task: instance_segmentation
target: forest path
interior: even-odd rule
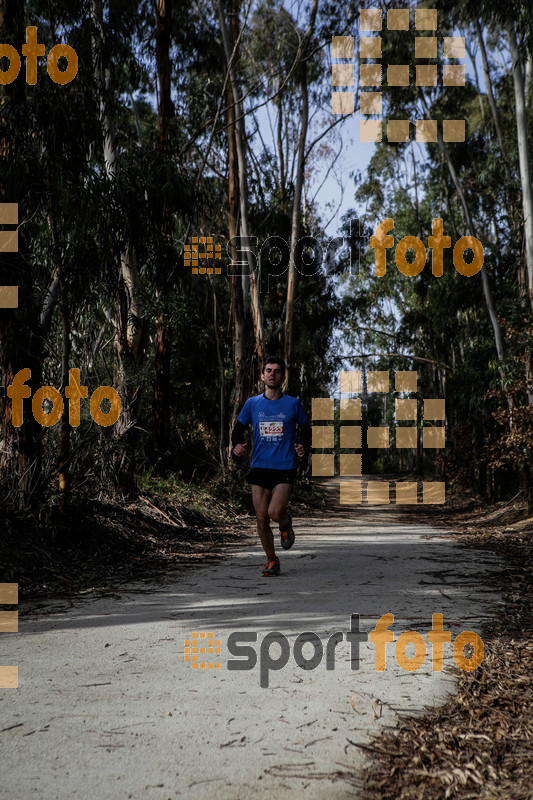
[[[444,645],[444,672],[433,671],[429,644],[425,662],[418,671],[404,671],[396,662],[394,644],[386,644],[386,671],[374,670],[374,645],[362,642],[358,670],[352,669],[350,645],[346,640],[351,614],[360,614],[361,631],[372,631],[381,615],[393,612],[395,641],[403,631],[416,630],[426,638],[433,613],[441,612],[453,638],[465,628],[480,632],[482,624],[496,612],[499,602],[490,576],[499,565],[492,553],[461,546],[444,531],[414,521],[409,525],[393,506],[349,508],[325,517],[295,518],[296,544],[289,553],[279,552],[283,574],[266,580],[259,575],[263,558],[255,538],[233,550],[220,564],[187,569],[159,585],[138,584],[113,593],[77,597],[72,603],[50,602],[37,613],[21,614],[19,633],[1,636],[0,663],[19,666],[19,689],[0,690],[0,798],[54,800],[190,799],[245,800],[256,798],[343,800],[360,794],[348,771],[364,763],[364,752],[351,743],[366,743],[381,727],[394,725],[397,713],[417,713],[426,706],[442,703],[455,685],[446,668],[453,664],[451,645]],[[220,669],[193,670],[184,659],[184,642],[194,632],[212,632],[221,642]],[[291,645],[287,665],[269,673],[269,688],[260,686],[261,642],[268,631],[281,631]],[[257,633],[257,666],[247,671],[228,670],[228,635],[237,632]],[[304,670],[295,663],[292,646],[299,633],[314,631],[324,646],[324,657],[315,670]],[[334,670],[326,670],[326,641],[336,630],[345,634],[336,646]],[[310,658],[314,648],[308,642],[302,654]],[[270,655],[277,659],[280,646],[271,644]]]

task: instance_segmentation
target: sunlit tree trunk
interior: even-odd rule
[[[290,394],[293,389],[294,319],[294,300],[296,280],[295,255],[296,245],[300,237],[301,215],[301,200],[305,163],[305,151],[308,123],[308,93],[306,64],[302,64],[301,93],[300,137],[298,147],[297,168],[292,211],[290,249],[286,302],[284,359],[286,363],[286,372],[285,381],[286,391]]]

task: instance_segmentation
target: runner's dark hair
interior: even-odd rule
[[[285,375],[286,371],[286,365],[283,359],[279,357],[269,357],[265,358],[263,368],[263,374],[267,364],[276,364],[281,367],[282,375]]]

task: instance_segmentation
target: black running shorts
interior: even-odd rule
[[[248,483],[272,490],[277,484],[294,484],[296,476],[296,469],[288,469],[284,470],[267,468],[251,468],[246,478]]]

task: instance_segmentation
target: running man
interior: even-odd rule
[[[303,458],[311,442],[311,427],[300,401],[294,397],[283,394],[281,389],[286,369],[284,361],[276,357],[266,359],[261,378],[265,386],[265,393],[248,398],[241,411],[231,435],[232,451],[237,458],[242,456],[247,447],[243,439],[248,425],[253,425],[253,445],[251,465],[246,481],[251,484],[253,505],[256,513],[258,532],[267,560],[263,567],[262,575],[266,577],[278,575],[280,571],[280,564],[275,552],[273,535],[269,521],[278,522],[282,549],[291,549],[295,539],[291,516],[287,508],[296,475],[296,457]],[[296,424],[302,426],[301,436],[303,444],[296,444]]]

